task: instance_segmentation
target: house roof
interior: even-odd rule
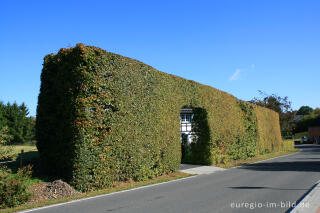
[[[180,113],[187,114],[188,113],[192,114],[193,112],[194,111],[190,108],[182,108]]]

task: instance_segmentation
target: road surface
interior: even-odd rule
[[[301,151],[291,155],[244,166],[217,172],[211,174],[201,175],[181,180],[134,190],[66,204],[58,206],[31,211],[37,213],[106,213],[110,212],[115,213],[180,213],[221,212],[225,213],[232,212],[286,212],[294,202],[298,201],[320,178],[320,146],[308,145],[300,146]]]

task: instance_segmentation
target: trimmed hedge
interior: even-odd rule
[[[256,106],[256,111],[258,123],[258,142],[257,153],[262,154],[277,151],[281,151],[282,149],[282,143],[279,143],[282,141],[281,132],[279,124],[279,115],[272,110],[267,108],[257,107]]]
[[[52,54],[45,56],[41,78],[41,86],[38,103],[36,127],[37,146],[40,153],[42,168],[49,174],[61,177],[69,181],[76,189],[84,191],[111,186],[114,181],[120,181],[132,179],[141,180],[177,170],[181,160],[180,125],[180,110],[184,107],[191,107],[194,111],[194,124],[197,135],[196,143],[191,144],[192,158],[193,163],[210,164],[225,162],[235,159],[245,159],[267,151],[272,151],[281,147],[281,139],[278,113],[238,100],[233,96],[220,90],[172,75],[161,72],[141,62],[102,50],[96,47],[77,44],[75,48],[61,49],[56,55]]]

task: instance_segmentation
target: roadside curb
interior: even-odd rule
[[[320,211],[320,179],[302,198],[290,212],[290,210],[287,212],[294,213],[319,213]]]

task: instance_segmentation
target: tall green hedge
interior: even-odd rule
[[[267,134],[280,134],[278,114],[270,110],[255,106],[237,99],[231,95],[211,87],[158,71],[151,67],[138,61],[105,51],[96,47],[79,44],[75,48],[61,49],[56,55],[52,54],[45,56],[41,78],[41,86],[38,103],[36,127],[37,146],[40,153],[42,167],[47,173],[64,178],[79,190],[84,191],[111,186],[112,182],[131,179],[138,180],[149,178],[173,171],[179,168],[181,157],[180,130],[180,110],[184,107],[190,107],[194,109],[194,123],[197,136],[196,143],[192,144],[192,161],[196,163],[209,164],[214,164],[235,159],[245,159],[261,153],[266,149],[275,149],[280,146],[281,138],[277,136],[271,136]]]
[[[279,115],[272,110],[267,108],[264,108],[256,106],[255,109],[257,115],[258,127],[258,142],[257,152],[258,154],[262,154],[277,151],[281,151],[282,147],[283,146],[281,142],[282,140],[280,127],[279,120]]]

